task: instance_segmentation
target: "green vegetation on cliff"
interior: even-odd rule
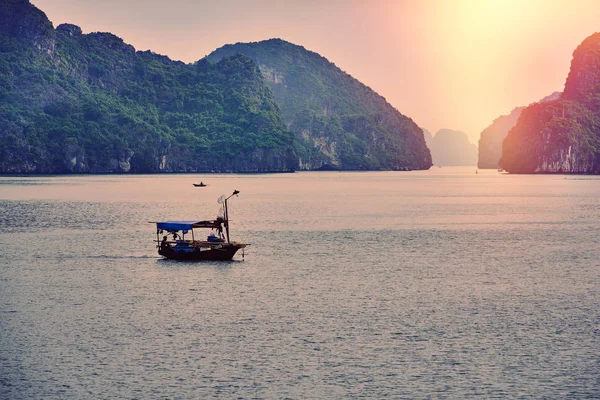
[[[297,169],[298,160],[293,147],[293,135],[289,132],[256,64],[249,58],[241,55],[225,58],[214,65],[204,60],[188,65],[150,52],[139,52],[119,38],[109,33],[82,34],[78,26],[65,24],[55,30],[42,12],[25,0],[0,0],[0,173],[129,172],[186,171],[284,171]]]
[[[524,173],[600,173],[600,114],[575,101],[562,99],[544,103],[536,103],[525,108],[522,112],[517,124],[509,133],[503,144],[503,151],[500,165],[509,172]]]
[[[559,99],[530,105],[522,111],[517,123],[510,131],[504,141],[500,166],[509,172],[522,173],[600,173],[600,33],[595,33],[583,41],[574,52],[569,75],[566,82],[563,94]]]
[[[295,135],[297,152],[300,158],[301,168],[310,169],[328,166],[344,169],[428,169],[431,165],[431,155],[425,143],[422,130],[410,119],[401,114],[374,91],[347,74],[323,57],[304,48],[279,39],[273,39],[254,43],[239,43],[222,47],[208,56],[209,60],[215,62],[240,53],[250,57],[259,65],[280,107],[286,123]]]
[[[517,107],[511,111],[510,115],[503,115],[495,119],[492,124],[482,131],[480,135],[478,161],[478,168],[483,169],[495,169],[499,168],[499,161],[502,155],[502,144],[508,133],[516,124],[521,113],[525,107]],[[559,99],[562,92],[554,92],[544,98],[539,102],[546,102]]]

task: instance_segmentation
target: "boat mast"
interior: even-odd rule
[[[224,204],[224,223],[226,234],[227,242],[230,243],[229,226],[228,210],[228,206],[227,202],[231,197],[240,193],[238,190],[234,190],[234,192],[230,196],[225,199]]]
[[[229,232],[228,215],[228,207],[227,202],[228,198],[226,198],[224,204],[224,223],[226,234],[227,241],[229,244],[230,240]]]

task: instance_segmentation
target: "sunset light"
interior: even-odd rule
[[[355,1],[339,3],[329,2],[290,2],[284,7],[266,0],[251,2],[226,1],[206,7],[200,2],[180,2],[166,8],[158,1],[128,1],[122,14],[114,15],[114,8],[109,1],[90,3],[85,7],[77,0],[33,0],[57,23],[77,19],[85,31],[109,31],[117,33],[137,48],[153,50],[187,62],[195,61],[227,42],[253,41],[279,37],[323,54],[343,69],[379,92],[398,109],[432,132],[442,128],[464,130],[475,144],[480,133],[493,119],[562,89],[573,49],[588,35],[599,30],[600,8],[594,0],[578,0],[567,2],[560,0],[459,0]],[[136,15],[134,22],[125,16]]]
[[[572,399],[599,399],[600,247],[600,0],[0,0],[0,399]]]

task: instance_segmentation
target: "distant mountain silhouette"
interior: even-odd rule
[[[439,166],[453,166],[476,165],[477,161],[477,146],[470,142],[465,132],[447,129],[440,129],[433,137],[429,131],[424,130],[425,139],[429,148],[430,148],[434,165]]]

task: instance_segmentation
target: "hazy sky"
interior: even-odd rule
[[[112,32],[139,50],[150,50],[186,62],[196,61],[224,44],[281,38],[319,53],[382,95],[402,113],[433,133],[442,128],[464,130],[475,144],[482,130],[500,115],[509,113],[513,107],[526,105],[563,88],[574,49],[583,39],[600,29],[600,0],[327,0],[278,0],[31,0],[35,5],[44,11],[55,25],[66,22],[80,25],[85,33],[97,31]]]

